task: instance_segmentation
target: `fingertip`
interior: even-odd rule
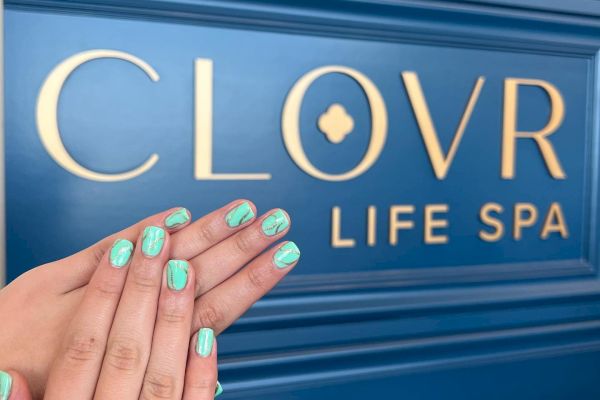
[[[183,207],[178,207],[170,209],[166,212],[166,216],[163,220],[163,224],[166,229],[172,232],[179,230],[186,226],[190,223],[192,216],[191,212],[187,208]]]
[[[261,228],[264,235],[268,237],[280,236],[288,232],[291,225],[291,219],[289,215],[286,210],[280,208],[276,208],[270,210],[262,216]]]
[[[300,258],[301,253],[299,248],[294,241],[285,241],[277,247],[272,257],[273,263],[277,269],[281,270],[286,269],[290,269],[295,266],[298,262]]]
[[[31,400],[32,398],[29,386],[27,381],[23,375],[13,370],[9,370],[5,371],[0,371],[0,400]]]
[[[257,214],[256,206],[251,201],[244,199],[239,199],[232,202],[225,207],[225,215],[224,219],[226,224],[229,229],[239,229],[254,220],[255,220]]]

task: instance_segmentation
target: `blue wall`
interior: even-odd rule
[[[9,1],[5,10],[5,134],[8,279],[13,279],[31,267],[72,253],[149,214],[180,204],[199,216],[238,196],[253,199],[261,211],[277,206],[287,209],[295,222],[290,236],[303,250],[302,264],[265,300],[260,302],[220,338],[220,372],[227,398],[263,399],[434,398],[597,398],[600,394],[600,285],[597,278],[598,133],[598,49],[600,45],[600,6],[589,2],[481,1],[380,3],[367,1],[293,2],[127,1]],[[373,82],[385,102],[388,117],[387,142],[375,164],[361,176],[344,182],[327,182],[306,174],[291,158],[282,139],[282,108],[295,82],[312,69],[327,65],[342,65],[361,72]],[[344,173],[359,162],[369,141],[371,126],[367,99],[355,81],[338,73],[315,80],[304,96],[299,120],[302,142],[312,164],[330,174]],[[515,179],[500,176],[506,78],[547,80],[561,93],[565,106],[564,120],[550,138],[567,179],[552,178],[533,140],[518,139]],[[132,180],[107,184],[79,178],[57,165],[41,144],[34,115],[40,87],[54,66],[76,53],[94,49],[122,50],[146,61],[161,77],[154,83],[138,68],[121,60],[102,59],[83,64],[67,79],[59,101],[58,119],[64,145],[79,163],[97,172],[114,173],[134,168],[154,152],[161,158],[150,171]],[[207,181],[194,179],[194,59],[212,59],[214,71],[214,168],[216,172],[268,172],[273,178],[263,181]],[[447,177],[439,180],[434,174],[401,73],[417,72],[444,152],[448,149],[478,76],[486,79]],[[535,132],[548,122],[550,101],[544,89],[529,86],[519,89],[518,130]],[[351,134],[338,145],[325,139],[316,121],[332,103],[342,104],[355,123]],[[448,204],[448,227],[435,230],[448,236],[448,244],[425,244],[424,208],[429,204]],[[481,239],[478,232],[491,229],[479,217],[480,208],[489,201],[503,205],[504,237],[491,243]],[[414,229],[401,231],[398,244],[389,244],[389,209],[395,205],[414,205]],[[524,229],[521,240],[513,238],[513,205],[525,202],[535,205],[540,215],[534,226]],[[569,237],[554,233],[542,239],[543,220],[552,202],[560,204]],[[354,248],[336,248],[331,245],[331,209],[341,207],[343,235],[357,240]],[[366,245],[366,209],[377,206],[377,244]]]

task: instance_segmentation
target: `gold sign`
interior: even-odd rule
[[[342,65],[329,65],[316,68],[301,76],[291,89],[283,106],[281,125],[284,144],[293,162],[303,171],[314,178],[326,181],[347,181],[362,175],[376,163],[386,143],[388,127],[388,109],[376,85],[360,71]],[[301,141],[299,115],[306,91],[317,78],[334,73],[349,77],[358,84],[366,96],[371,117],[370,140],[364,156],[351,170],[338,174],[331,174],[320,170],[310,162]],[[550,139],[551,135],[560,127],[565,115],[564,100],[559,90],[550,82],[538,79],[507,77],[504,81],[503,118],[500,178],[513,179],[516,173],[516,145],[518,139],[530,139],[535,142],[545,165],[552,179],[566,179],[566,175]],[[81,178],[101,182],[115,182],[133,179],[150,170],[159,160],[158,154],[151,154],[148,159],[132,170],[113,174],[101,173],[86,168],[73,159],[63,144],[58,125],[57,106],[62,88],[69,75],[83,63],[102,58],[120,59],[138,67],[154,82],[159,81],[159,75],[149,64],[133,55],[122,51],[97,49],[78,53],[66,59],[56,66],[46,79],[40,91],[37,104],[36,119],[40,139],[49,155],[64,169]],[[479,76],[475,82],[448,151],[444,153],[417,72],[405,71],[400,73],[435,177],[444,181],[459,149],[461,141],[485,83],[485,77]],[[195,81],[194,86],[194,133],[195,137],[194,176],[196,180],[271,180],[271,173],[218,173],[213,171],[212,143],[213,93],[213,60],[200,58],[194,62]],[[517,131],[519,92],[520,86],[534,86],[544,90],[550,101],[550,116],[546,126],[536,132]],[[340,143],[353,129],[354,121],[341,104],[332,104],[318,120],[318,127],[331,143]],[[424,242],[430,244],[443,244],[449,241],[448,235],[442,231],[448,228],[450,223],[444,215],[449,212],[449,204],[429,204],[422,209],[424,225]],[[505,211],[501,205],[487,202],[480,209],[480,220],[487,228],[478,233],[480,239],[489,242],[499,241],[505,234],[505,228],[498,216]],[[399,231],[413,229],[415,225],[414,215],[418,212],[413,205],[392,205],[389,209],[389,244],[397,245]],[[529,203],[516,203],[512,211],[512,239],[521,240],[523,228],[531,227],[539,220],[536,206]],[[544,215],[540,238],[545,239],[552,233],[558,233],[563,239],[568,237],[567,225],[559,203],[552,203]],[[355,247],[356,239],[342,236],[342,209],[336,206],[331,209],[331,244],[335,247]],[[370,205],[367,209],[367,246],[373,246],[377,243],[376,230],[377,209]]]

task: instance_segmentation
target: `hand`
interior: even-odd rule
[[[180,399],[184,398],[213,399],[217,388],[216,353],[213,331],[209,328],[202,328],[196,339],[197,346],[188,346],[194,301],[194,271],[184,260],[166,260],[169,253],[170,237],[162,228],[150,226],[146,228],[138,240],[136,249],[129,240],[117,239],[111,251],[102,258],[91,280],[77,311],[66,330],[64,339],[51,369],[44,398],[49,400],[58,399]],[[142,274],[147,285],[140,286],[137,279]],[[11,400],[17,400],[18,392],[12,394]],[[133,346],[137,350],[136,354],[128,353]]]
[[[277,283],[296,263],[300,253],[293,243],[264,250],[285,235],[289,228],[289,218],[284,211],[273,210],[255,219],[256,209],[252,203],[238,199],[190,224],[190,214],[186,210],[173,209],[152,216],[70,257],[33,269],[21,276],[0,292],[0,313],[3,317],[3,328],[0,332],[0,369],[22,372],[28,380],[35,398],[40,398],[44,391],[50,365],[58,349],[66,327],[87,290],[87,285],[100,260],[110,249],[117,237],[133,241],[147,225],[162,226],[171,234],[170,259],[188,259],[195,272],[195,307],[192,319],[192,328],[210,327],[218,334],[232,323]],[[147,277],[141,274],[135,278],[140,287],[147,286]]]

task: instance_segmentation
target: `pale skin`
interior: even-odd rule
[[[111,297],[116,290],[114,284],[106,287],[97,286],[90,282],[116,239],[126,239],[135,243],[146,226],[166,227],[168,244],[159,255],[164,264],[169,259],[189,260],[192,272],[193,282],[188,282],[189,290],[194,299],[194,308],[190,315],[191,328],[187,333],[188,338],[201,327],[210,327],[218,334],[232,324],[253,304],[267,293],[295,266],[295,262],[288,268],[275,268],[272,257],[281,245],[270,247],[288,232],[289,226],[271,237],[262,232],[261,224],[274,210],[269,211],[234,228],[229,227],[225,221],[226,214],[245,200],[236,200],[192,223],[188,222],[169,231],[164,224],[165,218],[177,209],[171,209],[152,216],[100,241],[96,244],[67,258],[37,267],[18,278],[0,292],[0,313],[3,317],[0,333],[0,370],[15,371],[15,388],[20,391],[18,384],[25,376],[34,398],[41,398],[45,392],[52,364],[67,348],[71,352],[89,352],[89,342],[98,343],[99,334],[68,336],[67,332],[88,293],[93,292],[100,296]],[[118,352],[122,361],[136,371],[135,375],[139,379],[141,368],[135,360],[152,360],[151,346],[143,332],[147,332],[150,320],[154,323],[156,309],[152,316],[132,324],[131,315],[140,313],[122,311],[120,304],[114,321],[128,326],[122,332],[131,332],[125,340],[106,341],[106,354]],[[136,292],[138,297],[153,291],[158,293],[162,284],[162,268],[130,268],[123,293]],[[130,387],[125,381],[116,387]],[[151,307],[152,301],[147,299],[145,307]],[[102,385],[103,379],[101,374],[97,383]],[[173,381],[183,378],[181,372]],[[256,216],[256,207],[250,204]],[[152,313],[146,310],[146,317]]]

